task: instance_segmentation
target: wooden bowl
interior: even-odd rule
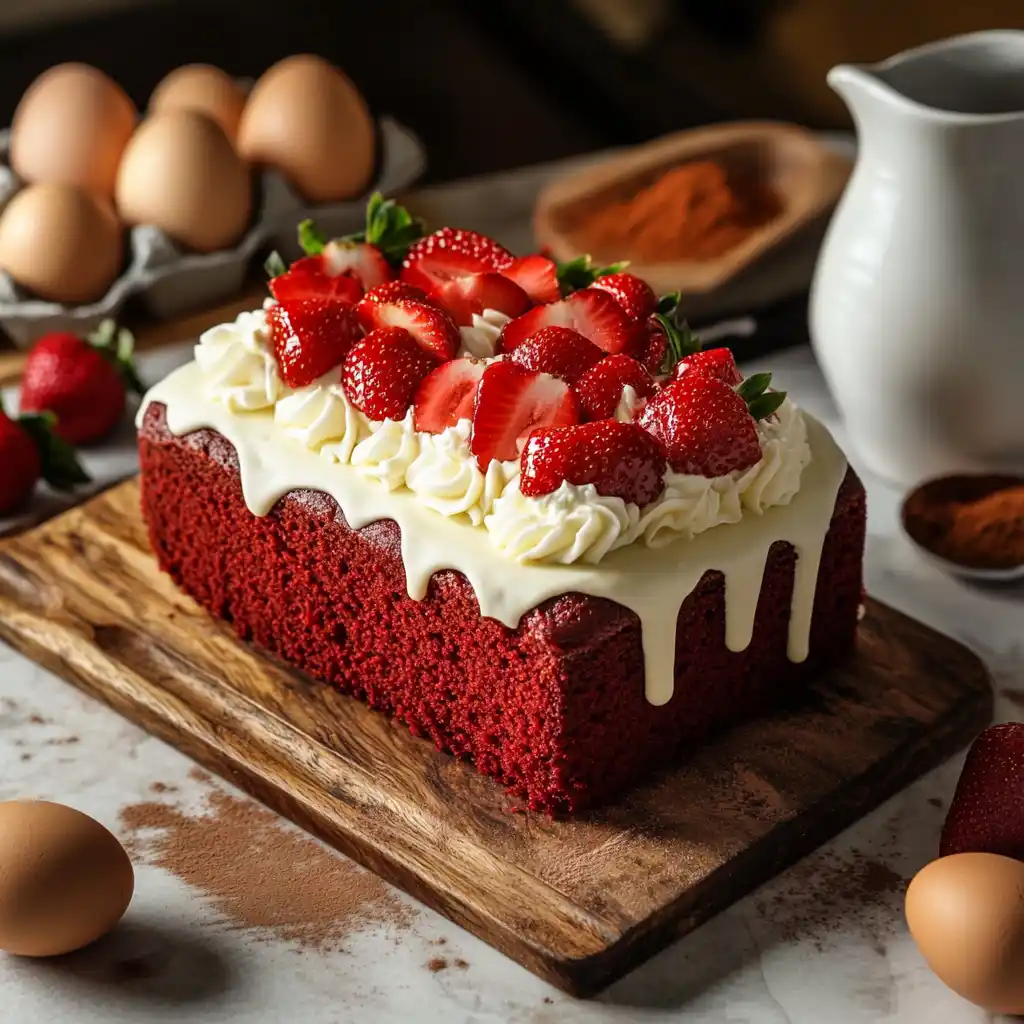
[[[841,194],[853,165],[849,159],[825,147],[813,134],[795,125],[773,122],[736,122],[674,133],[629,150],[554,182],[541,193],[534,211],[534,230],[539,245],[549,247],[555,258],[563,262],[588,252],[599,264],[630,258],[629,252],[603,252],[588,243],[587,222],[590,212],[608,203],[629,199],[674,166],[698,160],[714,160],[730,171],[758,175],[781,199],[782,211],[727,252],[713,259],[648,263],[631,260],[630,271],[645,279],[658,294],[679,290],[685,295],[701,295],[714,291],[803,227],[831,210]]]

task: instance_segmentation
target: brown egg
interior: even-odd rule
[[[51,68],[34,81],[21,99],[13,118],[10,142],[10,164],[17,175],[27,182],[53,182],[77,186],[106,197],[113,197],[118,165],[126,145],[135,127],[137,112],[131,100],[114,81],[97,69],[81,63],[68,63]]]
[[[924,867],[910,884],[906,899],[906,916],[911,933],[930,968],[945,984],[967,1000],[990,1011],[1013,1014],[1024,1013],[1024,862],[986,853],[963,853],[941,858]]]
[[[246,93],[229,74],[215,67],[204,64],[192,64],[178,68],[170,73],[158,84],[149,101],[149,113],[163,112],[171,110],[190,110],[206,115],[219,124],[233,143],[237,137],[239,124],[246,101]]]
[[[51,183],[28,186],[14,195],[0,215],[0,266],[23,288],[46,300],[68,304],[88,303],[100,299],[120,273],[124,252],[122,228],[108,200],[70,186]]]
[[[221,127],[208,117],[191,111],[175,110],[152,115],[142,123],[130,141],[119,169],[116,193],[117,209],[127,223],[155,225],[183,246],[205,253],[230,247],[240,239],[249,224],[252,204],[252,176]]]
[[[98,822],[77,810],[55,803],[25,800],[0,803],[0,949],[22,956],[54,956],[78,949],[110,931],[122,917],[133,895],[134,875],[130,860],[117,839]]]
[[[286,58],[269,69],[257,82],[245,106],[238,136],[239,150],[247,160],[279,170],[310,202],[328,202],[349,199],[364,192],[372,178],[375,156],[374,124],[367,105],[351,80],[335,67],[315,55],[300,55]]]

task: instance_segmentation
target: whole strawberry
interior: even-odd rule
[[[24,414],[16,420],[11,419],[0,409],[0,516],[13,512],[26,503],[39,479],[44,477],[54,488],[62,490],[69,489],[76,484],[88,482],[89,478],[79,464],[73,448],[53,432],[53,415]]]
[[[51,412],[56,418],[55,431],[66,441],[74,445],[85,445],[99,441],[111,433],[124,415],[128,389],[140,393],[143,389],[132,364],[133,337],[127,330],[117,328],[112,320],[103,322],[94,333],[84,338],[68,332],[46,334],[35,343],[26,361],[20,391],[20,407],[23,412]]]

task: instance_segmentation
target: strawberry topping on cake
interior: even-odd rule
[[[741,486],[741,476],[762,463],[767,441],[784,446],[764,473],[784,475],[767,490],[752,477],[756,503],[790,500],[805,461],[803,431],[776,417],[786,395],[769,389],[770,374],[742,377],[728,349],[705,350],[678,314],[679,294],[658,298],[647,283],[618,264],[598,268],[586,257],[560,264],[541,253],[516,258],[494,240],[474,231],[448,227],[424,236],[421,225],[392,201],[372,199],[364,233],[327,242],[308,221],[299,228],[305,256],[288,268],[278,265],[266,318],[270,349],[285,389],[310,388],[281,411],[282,423],[315,442],[343,424],[347,442],[328,449],[359,466],[378,457],[360,454],[359,440],[389,420],[411,433],[401,450],[407,463],[388,462],[389,481],[399,486],[408,474],[412,490],[466,488],[465,462],[484,475],[496,461],[502,468],[471,518],[485,528],[506,487],[515,487],[521,498],[542,502],[557,492],[561,508],[574,487],[642,510],[624,544],[647,529],[693,531],[714,526],[718,516],[702,513],[700,523],[680,513],[680,502],[700,503],[703,484],[678,485],[679,475]],[[490,329],[501,352],[476,359],[466,333]],[[336,367],[342,397],[365,421],[332,417]],[[245,408],[260,408],[277,400],[258,385]],[[465,501],[434,496],[432,507],[463,509]],[[714,498],[708,510],[737,508]],[[237,359],[258,369],[249,349]],[[374,450],[392,452],[397,435]],[[673,503],[665,516],[657,512],[662,500]],[[315,388],[325,389],[322,405],[315,405]],[[421,449],[433,463],[416,462]]]

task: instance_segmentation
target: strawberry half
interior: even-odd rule
[[[693,376],[670,384],[648,402],[638,421],[660,444],[675,472],[714,477],[749,468],[760,460],[762,454],[755,422],[743,397],[727,385],[713,378]]]
[[[975,740],[967,756],[941,835],[940,856],[969,852],[985,852],[1024,860],[1024,723],[1008,723],[988,728]]]
[[[490,238],[472,230],[445,227],[414,242],[408,250],[402,264],[401,278],[421,287],[420,281],[413,279],[418,275],[432,276],[436,273],[445,276],[445,266],[454,269],[448,277],[502,270],[514,262],[515,258],[508,250]],[[406,271],[417,271],[410,277]]]
[[[325,272],[331,277],[344,276],[354,278],[365,292],[393,279],[395,274],[383,253],[374,245],[368,243],[335,240],[328,243],[323,250],[322,257]]]
[[[474,314],[481,314],[488,309],[497,310],[510,317],[516,317],[529,309],[531,304],[528,295],[514,282],[495,272],[471,274],[455,278],[435,287],[432,293],[433,300],[451,315],[456,324],[471,326]]]
[[[633,388],[639,398],[648,400],[655,395],[658,389],[656,382],[639,362],[627,355],[620,353],[606,357],[584,373],[575,384],[574,389],[584,414],[588,420],[601,420],[613,417],[627,385]]]
[[[445,363],[435,369],[421,382],[414,399],[414,422],[417,430],[432,433],[440,433],[447,428],[456,425],[460,419],[472,419],[477,387],[487,365],[478,359],[460,358]]]
[[[342,368],[342,389],[352,405],[372,420],[398,420],[404,417],[422,380],[438,364],[407,331],[396,328],[382,328],[372,331],[349,351]]]
[[[532,431],[521,453],[520,488],[524,495],[533,497],[551,493],[564,481],[578,485],[592,484],[601,495],[618,497],[643,507],[655,500],[663,491],[666,460],[652,437],[636,425],[606,420],[598,422]]]
[[[298,388],[306,386],[342,362],[349,350],[360,337],[359,325],[352,308],[337,302],[320,299],[301,299],[278,303],[267,310],[267,322],[271,342],[282,379],[289,387]]]
[[[355,312],[360,322],[368,332],[383,327],[394,327],[407,331],[425,351],[441,362],[454,357],[461,341],[458,329],[447,314],[433,305],[408,299],[399,299],[394,301],[374,303],[360,303]]]
[[[658,299],[655,293],[647,283],[635,275],[624,272],[600,275],[590,287],[602,290],[611,295],[631,320],[638,322],[646,321],[658,308]]]
[[[558,301],[562,296],[557,263],[542,254],[533,254],[518,258],[501,271],[502,275],[517,284],[529,297],[532,302],[538,304]]]
[[[605,292],[587,287],[560,300],[536,307],[505,325],[499,341],[501,351],[512,352],[530,337],[545,327],[554,326],[572,328],[605,352],[614,353],[630,350],[637,342],[637,325],[630,320],[615,300]]]
[[[363,286],[354,277],[343,274],[332,275],[328,272],[323,255],[303,257],[292,263],[286,271],[269,282],[270,293],[280,302],[293,300],[317,298],[351,304],[358,302],[363,293]]]
[[[546,327],[534,334],[514,350],[509,357],[511,361],[526,369],[550,374],[556,376],[570,384],[575,384],[583,374],[605,357],[605,353],[577,332],[570,328],[558,327]]]
[[[737,367],[732,352],[726,348],[716,348],[699,351],[685,356],[676,365],[673,371],[673,379],[678,380],[688,376],[696,375],[715,378],[729,385],[741,384],[743,378]]]
[[[532,430],[542,427],[575,424],[580,420],[576,398],[566,383],[551,375],[525,370],[506,360],[490,364],[482,376],[477,389],[473,418],[471,449],[481,470],[485,472],[492,459],[507,461],[518,457],[520,442],[525,440]]]
[[[420,289],[399,280],[393,280],[377,286],[367,291],[360,301],[366,303],[376,303],[389,302],[405,298],[423,302],[429,302],[427,295]]]

